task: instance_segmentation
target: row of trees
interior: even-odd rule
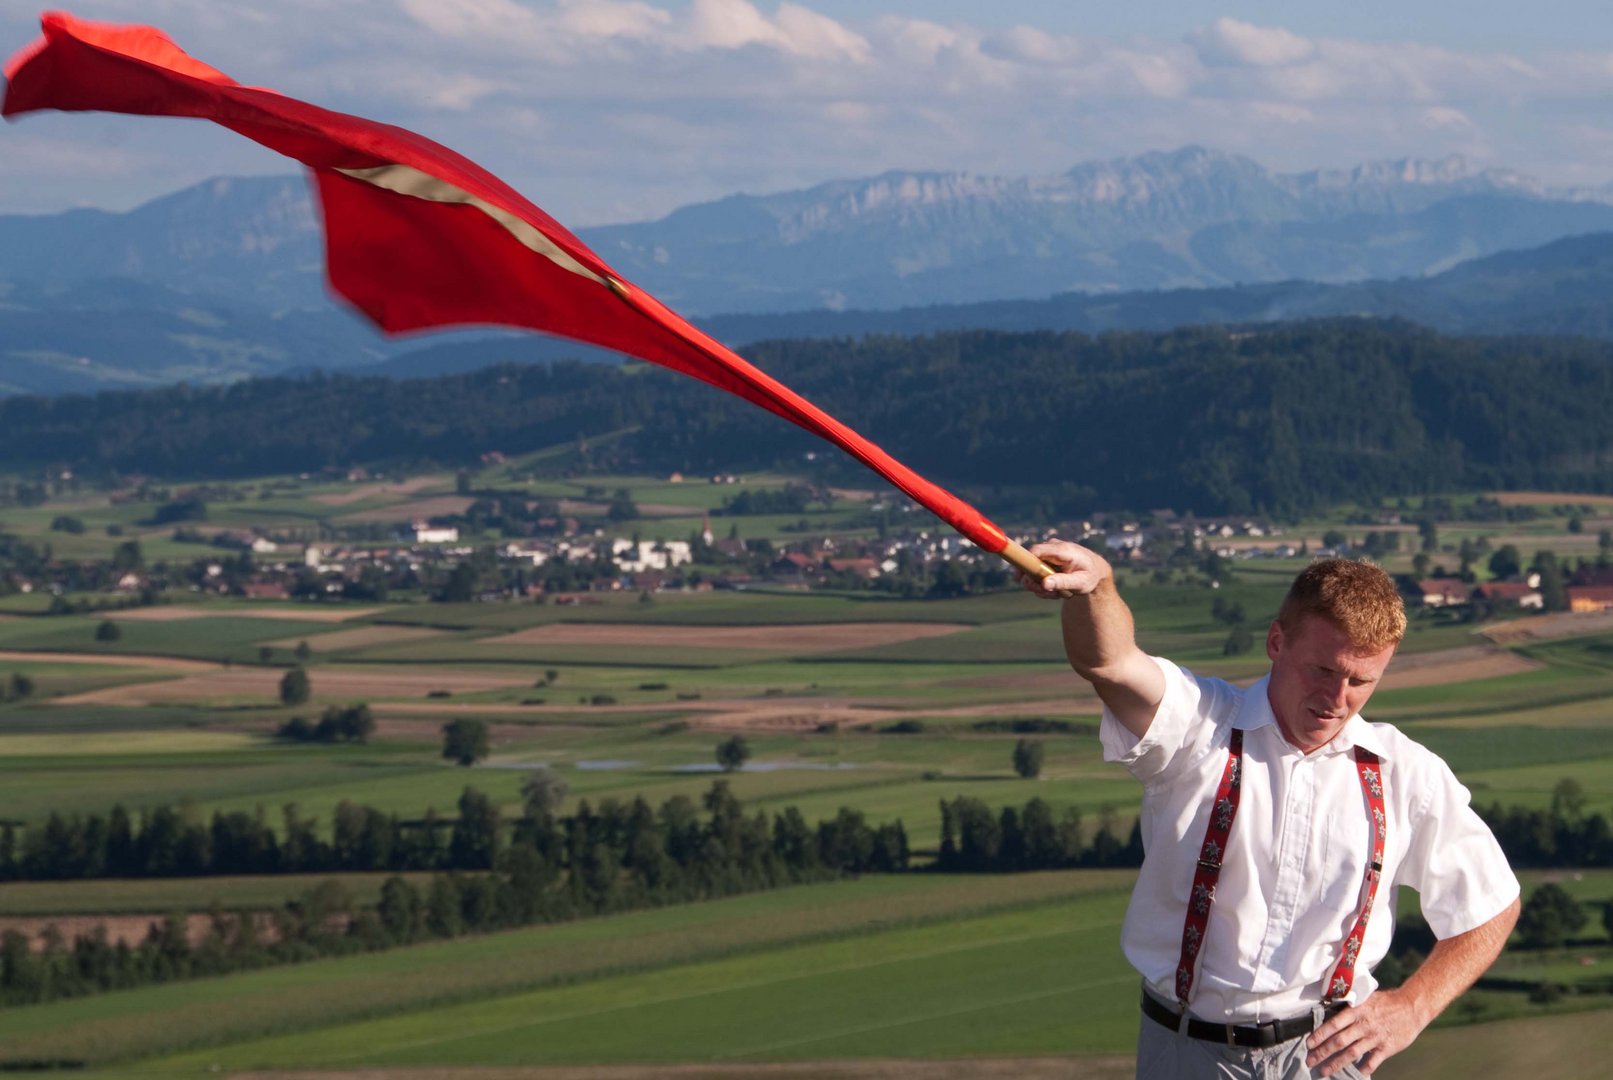
[[[1021,808],[1007,807],[996,813],[979,799],[965,796],[941,801],[942,835],[935,869],[947,872],[1010,872],[1081,867],[1136,867],[1142,864],[1143,851],[1140,828],[1134,824],[1126,840],[1120,840],[1116,815],[1110,807],[1102,810],[1098,830],[1087,843],[1080,809],[1071,806],[1056,816],[1048,802],[1034,797]]]
[[[469,786],[459,798],[456,817],[444,820],[429,810],[423,819],[409,820],[345,800],[336,807],[328,841],[315,821],[288,804],[277,830],[264,812],[215,812],[207,822],[183,809],[162,805],[133,819],[120,805],[104,817],[53,814],[20,836],[14,823],[0,827],[0,879],[54,880],[358,871],[491,870],[506,849],[529,848],[558,875],[596,864],[634,873],[655,889],[688,871],[704,881],[703,862],[722,863],[738,853],[746,879],[828,867],[838,873],[904,869],[910,853],[900,822],[874,827],[852,810],[814,829],[791,808],[769,820],[762,814],[744,818],[725,781],[716,781],[704,801],[713,823],[701,827],[695,803],[680,795],[653,809],[640,798],[629,804],[609,798],[594,808],[584,799],[571,816],[557,816],[554,786],[529,782],[521,816],[506,821],[495,801]],[[781,852],[789,855],[779,867],[770,864]]]
[[[1613,828],[1604,814],[1584,812],[1584,791],[1576,779],[1566,778],[1556,785],[1549,809],[1534,809],[1520,806],[1504,807],[1497,803],[1476,810],[1493,831],[1513,866],[1528,868],[1566,867],[1613,867]]]
[[[189,946],[181,919],[165,921],[138,947],[110,945],[102,932],[82,935],[71,944],[47,933],[44,953],[33,959],[20,933],[0,941],[0,1003],[19,1003],[338,953],[677,902],[684,902],[864,873],[903,871],[909,860],[908,840],[900,823],[872,827],[859,811],[842,808],[834,818],[810,826],[797,809],[747,815],[724,781],[715,781],[700,805],[678,795],[654,809],[640,797],[629,804],[607,799],[595,811],[584,801],[570,817],[549,812],[558,791],[550,785],[532,785],[522,817],[502,829],[498,807],[478,792],[466,788],[444,857],[454,870],[434,876],[425,890],[396,875],[387,881],[375,908],[359,908],[334,883],[320,887],[267,918],[255,913],[215,914],[211,932],[201,946]],[[388,817],[345,803],[337,812],[335,840],[318,854],[342,869],[376,869],[395,862]],[[279,867],[290,870],[281,844]]]

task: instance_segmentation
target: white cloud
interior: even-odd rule
[[[1422,116],[1425,125],[1433,129],[1449,129],[1472,130],[1476,126],[1461,110],[1445,106],[1431,106],[1423,111]]]
[[[1225,17],[1171,38],[1120,38],[1061,32],[1049,27],[884,15],[872,0],[867,18],[830,18],[811,0],[342,0],[74,0],[81,16],[160,24],[188,51],[247,83],[269,85],[326,106],[414,128],[481,161],[571,224],[655,214],[682,203],[739,190],[763,191],[900,168],[959,169],[1009,175],[1061,171],[1080,161],[1199,143],[1248,153],[1265,164],[1288,169],[1347,166],[1373,158],[1481,153],[1484,161],[1583,180],[1607,158],[1600,141],[1577,142],[1570,120],[1599,128],[1613,94],[1613,56],[1606,52],[1476,51],[1425,42],[1317,36]],[[48,189],[73,170],[44,147],[17,139],[30,122],[0,132],[0,161],[17,181],[0,188],[0,209],[24,204],[21,187]],[[163,142],[201,148],[173,159],[203,176],[238,168],[237,160],[183,126],[129,119],[106,123],[139,143],[160,129]],[[64,148],[94,154],[93,129],[80,118],[48,129]],[[38,22],[0,4],[0,32],[10,47],[31,37]],[[122,200],[129,178],[104,169],[108,203]]]
[[[647,40],[664,31],[673,19],[670,13],[646,3],[629,0],[563,0],[559,5],[557,23],[569,33],[586,38]]]
[[[401,6],[408,15],[433,33],[456,39],[504,36],[528,37],[540,23],[532,11],[511,0],[402,0]]]
[[[1222,17],[1190,38],[1204,63],[1212,65],[1227,65],[1263,68],[1286,66],[1304,61],[1315,53],[1315,45],[1310,41],[1285,29],[1262,27],[1227,17]]]
[[[693,0],[685,21],[673,27],[668,40],[689,49],[739,50],[755,45],[802,58],[820,60],[845,59],[861,62],[868,59],[869,45],[865,39],[834,20],[804,7],[786,2],[780,4],[776,15],[770,18],[748,0]]]

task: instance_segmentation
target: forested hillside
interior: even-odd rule
[[[749,350],[754,361],[929,476],[988,497],[1002,487],[1042,489],[1065,514],[1093,508],[1170,506],[1205,513],[1252,511],[1296,513],[1343,499],[1485,487],[1613,491],[1613,345],[1557,340],[1449,338],[1402,324],[1341,320],[1261,327],[1104,335],[971,332],[932,337],[764,343]],[[433,380],[327,377],[54,399],[18,398],[0,402],[0,453],[6,460],[198,478],[307,470],[362,461],[469,463],[489,449],[509,454],[631,428],[636,432],[592,453],[599,467],[698,472],[789,464],[820,444],[760,410],[659,368],[562,364],[499,368]]]

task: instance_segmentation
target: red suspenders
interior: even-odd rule
[[[1176,977],[1177,998],[1185,1013],[1193,984],[1196,961],[1206,933],[1209,913],[1215,897],[1215,889],[1232,824],[1236,814],[1241,787],[1243,731],[1234,727],[1231,733],[1228,755],[1207,826],[1205,838],[1196,867],[1184,925],[1182,945]]]
[[[1176,976],[1176,996],[1185,1014],[1191,994],[1198,957],[1202,947],[1224,854],[1239,802],[1242,774],[1243,731],[1235,728],[1231,732],[1227,759],[1209,818],[1194,876],[1184,923],[1181,951]],[[1346,938],[1337,964],[1325,985],[1323,1004],[1330,1004],[1347,995],[1353,983],[1355,965],[1363,942],[1382,871],[1386,833],[1386,819],[1379,761],[1376,755],[1358,746],[1353,752],[1372,827],[1372,850],[1364,877],[1363,898],[1354,926]]]
[[[1353,981],[1355,964],[1364,940],[1368,921],[1382,873],[1386,833],[1386,818],[1379,760],[1376,755],[1358,746],[1355,750],[1355,760],[1362,788],[1370,814],[1372,833],[1371,857],[1365,870],[1363,887],[1364,897],[1356,922],[1345,941],[1340,959],[1327,983],[1322,1004],[1331,1004],[1349,994]]]

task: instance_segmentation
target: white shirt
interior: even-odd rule
[[[1380,756],[1388,824],[1384,871],[1348,1000],[1359,1003],[1378,985],[1368,970],[1385,956],[1392,936],[1395,886],[1406,885],[1418,891],[1424,916],[1439,939],[1471,930],[1499,914],[1519,896],[1519,885],[1492,833],[1469,805],[1469,793],[1440,758],[1393,727],[1352,716],[1330,743],[1306,756],[1283,737],[1268,702],[1266,678],[1245,690],[1218,679],[1199,677],[1156,657],[1166,679],[1166,693],[1144,738],[1139,741],[1106,710],[1099,730],[1106,760],[1123,763],[1144,785],[1141,825],[1146,855],[1122,928],[1122,950],[1161,1000],[1173,1003],[1187,901],[1215,790],[1223,772],[1232,727],[1244,731],[1242,795],[1223,861],[1189,1009],[1197,1017],[1219,1023],[1257,1023],[1305,1014],[1318,1002],[1360,908],[1369,842],[1368,813],[1352,755],[1358,745]]]

